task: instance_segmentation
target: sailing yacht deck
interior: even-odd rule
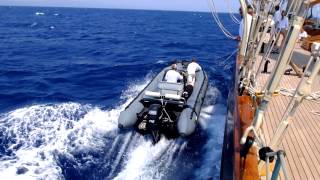
[[[292,122],[289,126],[281,145],[279,148],[286,152],[286,161],[288,173],[291,179],[320,179],[320,98],[316,101],[308,100],[304,100],[297,110]],[[267,109],[262,127],[262,137],[268,145],[269,143],[291,99],[292,97],[280,94],[273,97]],[[279,88],[283,88],[288,90],[296,88],[301,79],[292,70],[291,75],[284,75],[280,83]],[[295,51],[292,57],[292,61],[301,65],[305,64],[310,57],[310,53],[296,46]],[[262,90],[271,73],[263,74],[261,73],[258,77],[258,89]],[[320,91],[320,77],[319,74],[312,88],[312,92]],[[272,54],[270,61],[269,68],[269,72],[272,72],[272,69],[276,62],[276,56]],[[261,60],[261,56],[256,64],[256,68]],[[280,174],[280,179],[284,179],[283,174]],[[291,68],[288,64],[288,69]]]

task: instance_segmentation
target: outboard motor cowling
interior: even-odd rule
[[[157,130],[159,130],[160,126],[160,122],[161,123],[159,118],[160,118],[161,109],[161,105],[157,104],[151,104],[148,110],[148,129],[152,131]]]

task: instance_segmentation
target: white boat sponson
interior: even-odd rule
[[[149,96],[159,98],[160,96],[160,92],[155,92],[146,90],[145,93],[146,96]]]
[[[145,94],[147,96],[153,97],[157,98],[160,98],[161,95],[160,92],[148,91],[146,89]],[[181,96],[179,95],[173,94],[169,94],[167,93],[163,96],[167,99],[180,100],[181,100]]]
[[[180,95],[172,94],[165,94],[165,98],[170,99],[177,100],[181,100],[181,96]]]

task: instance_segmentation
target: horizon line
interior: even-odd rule
[[[171,9],[152,9],[134,8],[128,8],[104,7],[94,7],[76,6],[55,6],[50,5],[46,6],[38,5],[4,5],[0,4],[0,7],[28,7],[51,8],[70,8],[87,9],[102,9],[119,10],[137,10],[154,11],[163,11],[180,12],[191,12],[208,13],[212,13],[211,11],[199,10],[189,10]],[[219,13],[228,13],[230,12],[222,11],[216,11]],[[236,12],[231,12],[234,13]]]

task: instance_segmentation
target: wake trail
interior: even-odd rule
[[[162,138],[157,144],[153,145],[151,140],[133,131],[118,131],[117,120],[121,112],[147,84],[150,80],[150,75],[142,82],[134,82],[122,93],[120,105],[112,109],[104,110],[98,107],[76,103],[47,104],[30,106],[14,110],[0,115],[0,141],[3,147],[0,151],[0,176],[6,179],[69,179],[77,177],[90,178],[104,177],[108,179],[168,179],[178,173],[180,169],[187,168],[184,172],[192,170],[194,175],[193,179],[213,177],[212,164],[219,160],[221,151],[220,145],[223,134],[219,132],[224,127],[224,106],[217,103],[219,91],[212,86],[208,88],[207,96],[201,111],[199,121],[200,135],[203,140],[197,144],[197,135],[184,139],[180,138],[172,140]],[[201,153],[194,156],[200,158],[201,164],[192,165],[194,160],[187,156]],[[214,165],[213,169],[219,169],[218,165]],[[192,143],[197,145],[192,148]],[[201,134],[206,134],[203,138]]]
[[[124,166],[114,178],[115,180],[130,179],[172,179],[175,174],[180,173],[179,171],[185,167],[182,166],[193,166],[192,158],[188,161],[186,153],[200,153],[200,164],[190,168],[194,171],[190,177],[178,176],[178,178],[209,179],[213,177],[219,177],[219,172],[223,134],[222,130],[224,126],[225,116],[225,105],[219,104],[218,100],[221,95],[217,88],[210,86],[208,89],[206,97],[200,115],[199,122],[200,130],[205,136],[202,143],[200,142],[196,145],[195,149],[190,150],[190,147],[186,150],[188,146],[192,146],[190,142],[194,143],[191,136],[190,141],[188,138],[184,139],[180,138],[173,140],[169,140],[162,138],[157,144],[152,145],[151,140],[141,139],[138,145],[134,147],[126,155],[129,157],[124,161]]]
[[[142,138],[142,141],[131,151],[127,160],[126,165],[122,171],[114,178],[115,180],[130,179],[160,179],[163,174],[159,170],[158,165],[163,167],[164,162],[169,163],[168,160],[170,157],[172,146],[175,142],[172,140],[167,140],[163,138],[155,145],[152,144],[152,141]]]
[[[134,133],[118,134],[117,119],[120,113],[147,84],[149,80],[148,77],[142,82],[135,82],[135,84],[129,85],[128,89],[122,93],[121,99],[123,102],[120,106],[105,111],[98,107],[71,102],[67,103],[35,105],[17,109],[6,113],[0,114],[0,141],[1,145],[0,154],[0,177],[7,179],[66,179],[64,170],[65,166],[72,166],[73,168],[84,169],[90,167],[92,163],[98,163],[102,155],[111,157],[116,153],[117,157],[115,162],[111,162],[110,166],[115,167],[121,162],[121,158],[126,152],[130,145]],[[122,143],[119,152],[118,146],[118,142]],[[111,146],[110,150],[105,150],[106,148]]]
[[[116,168],[120,163],[121,159],[125,153],[126,150],[130,142],[132,137],[132,133],[127,133],[129,134],[126,134],[124,138],[124,142],[121,142],[122,145],[118,151],[119,152],[115,152],[116,156],[115,160],[112,163],[112,169],[110,173],[111,174],[113,174],[116,169]]]

